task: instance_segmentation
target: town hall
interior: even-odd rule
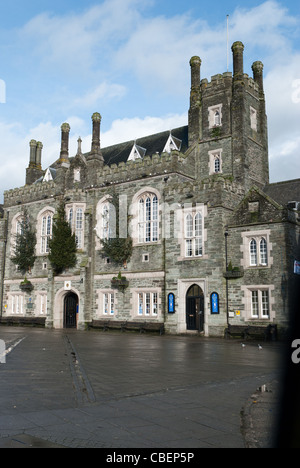
[[[244,45],[238,41],[232,45],[233,71],[212,76],[210,80],[201,77],[201,60],[197,55],[190,58],[191,84],[187,125],[102,148],[101,141],[101,120],[106,117],[97,112],[91,116],[92,138],[90,152],[83,153],[80,137],[76,154],[69,154],[70,125],[64,122],[61,127],[61,143],[56,160],[48,167],[43,167],[43,142],[30,140],[24,186],[6,191],[0,213],[0,279],[1,323],[30,323],[52,328],[152,331],[171,334],[198,334],[206,336],[223,336],[238,327],[255,327],[283,337],[287,329],[295,292],[299,286],[299,275],[295,270],[300,257],[299,237],[300,179],[269,183],[268,131],[262,62],[253,62],[251,75],[244,72]],[[76,238],[76,265],[56,275],[49,261],[49,245],[58,208],[63,203],[65,216]],[[12,260],[16,235],[20,230],[24,206],[36,233],[35,262],[24,282],[24,276]],[[119,237],[131,241],[130,255],[122,262],[117,262],[103,249],[103,241],[115,237],[117,224]]]

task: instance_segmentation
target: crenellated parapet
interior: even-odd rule
[[[56,196],[59,188],[54,181],[48,181],[50,182],[45,182],[31,185],[27,185],[22,187],[9,190],[4,192],[4,202],[5,208],[11,206],[20,205],[44,199],[47,199]]]

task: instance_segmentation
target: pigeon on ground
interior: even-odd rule
[[[258,345],[258,349],[260,349],[261,351],[262,347],[259,343]]]

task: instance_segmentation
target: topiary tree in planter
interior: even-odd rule
[[[20,271],[25,275],[25,279],[20,286],[23,290],[22,285],[24,285],[24,289],[29,291],[33,289],[32,284],[27,279],[25,274],[30,273],[34,265],[36,258],[35,252],[36,248],[36,233],[30,221],[29,215],[27,209],[23,208],[21,219],[18,225],[17,233],[15,237],[15,242],[14,253],[11,259],[14,264],[18,266]]]
[[[66,219],[64,202],[63,201],[60,205],[54,218],[52,234],[52,237],[49,241],[49,258],[54,274],[59,275],[66,269],[75,267],[77,262],[76,254],[77,248],[75,233],[73,234],[70,226]]]

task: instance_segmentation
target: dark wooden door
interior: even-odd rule
[[[187,330],[196,330],[200,331],[200,332],[204,330],[204,299],[203,292],[199,286],[194,285],[187,291],[186,304],[186,316]]]
[[[78,303],[78,299],[77,295],[73,293],[69,293],[65,298],[64,303],[64,327],[67,328],[76,328],[76,316]]]

